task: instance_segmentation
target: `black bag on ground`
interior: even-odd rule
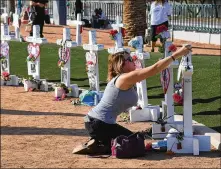
[[[114,156],[117,158],[125,158],[140,157],[145,155],[145,149],[144,136],[138,132],[139,133],[135,133],[127,137],[122,135],[115,138],[112,142],[112,149],[111,147],[112,152],[112,156]]]

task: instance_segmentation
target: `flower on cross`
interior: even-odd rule
[[[2,72],[1,78],[5,81],[10,81],[10,74],[7,72]]]
[[[116,40],[116,34],[119,32],[116,30],[112,30],[109,32],[110,36],[110,37],[112,40]]]
[[[170,52],[174,52],[178,49],[177,48],[174,44],[172,44],[168,47],[168,51]]]

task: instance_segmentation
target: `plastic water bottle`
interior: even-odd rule
[[[96,106],[98,103],[98,95],[96,93],[94,96],[94,105]]]

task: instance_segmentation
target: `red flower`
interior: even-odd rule
[[[133,55],[132,57],[133,61],[136,61],[138,59],[136,55]]]
[[[93,62],[92,61],[88,61],[87,64],[88,65],[93,65]]]
[[[173,96],[174,102],[182,105],[183,104],[183,100],[182,96],[178,95],[180,94],[174,93]]]
[[[172,45],[170,45],[168,49],[169,49],[169,52],[174,52],[178,49],[177,48],[173,43]]]
[[[161,33],[162,32],[167,31],[169,29],[164,25],[160,25],[162,26],[158,26],[156,29],[156,33],[157,35]]]
[[[9,77],[11,75],[7,72],[2,72],[2,76],[5,78]]]
[[[121,29],[122,37],[125,37],[126,33],[126,32],[125,28],[123,28]]]
[[[115,36],[115,34],[119,33],[118,32],[117,30],[111,30],[110,33],[110,35]]]

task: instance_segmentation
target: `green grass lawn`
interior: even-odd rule
[[[210,127],[220,132],[221,132],[221,115],[220,117],[221,112],[220,103],[221,99],[220,92],[220,57],[208,56],[194,56],[192,60],[194,68],[193,81],[193,119]],[[41,78],[45,78],[49,81],[56,82],[60,82],[60,70],[57,66],[58,56],[58,49],[59,47],[55,44],[47,44],[41,46],[41,63],[40,74]],[[88,88],[89,85],[85,68],[85,51],[80,47],[71,50],[71,82],[78,84],[82,88]],[[10,42],[10,48],[11,46],[10,55],[11,73],[22,77],[27,77],[27,65],[26,61],[27,53],[27,43]],[[149,103],[155,105],[160,105],[162,100],[164,99],[163,91],[160,82],[160,76],[158,75],[153,77],[152,77],[147,80]],[[99,69],[101,85],[101,89],[104,89],[106,85],[107,65],[107,58],[108,54],[106,50],[99,52]],[[162,55],[158,53],[153,53],[155,54],[151,54],[151,59],[146,62],[147,65],[150,65],[157,61]],[[182,114],[182,106],[175,106],[175,112]],[[177,70],[174,70],[175,74],[174,79],[176,83],[176,74]]]

